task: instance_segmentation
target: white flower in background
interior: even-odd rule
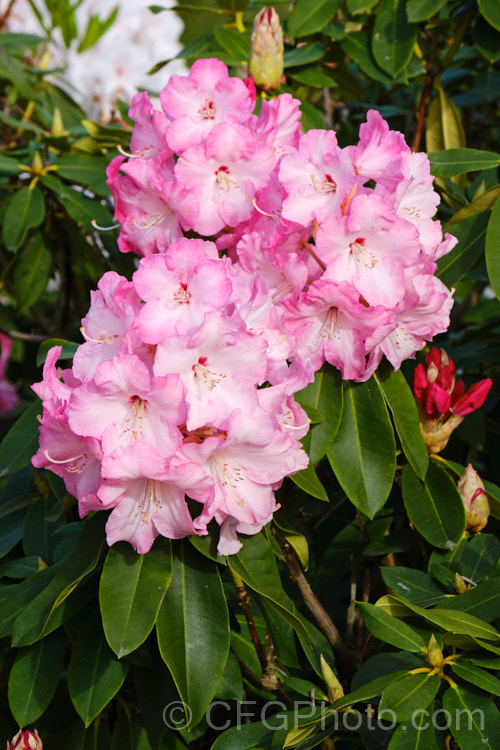
[[[177,59],[153,76],[148,76],[147,72],[159,61],[174,57],[181,49],[179,40],[183,27],[182,21],[175,13],[166,11],[154,16],[148,9],[151,0],[84,0],[75,12],[79,38],[72,40],[69,50],[65,45],[59,28],[52,33],[53,41],[49,46],[51,53],[50,66],[63,68],[64,72],[57,76],[91,118],[108,121],[112,118],[117,97],[129,102],[139,87],[154,91],[163,87],[169,74],[186,74],[185,62]],[[9,13],[6,25],[9,31],[39,34],[44,32],[28,0],[16,0]],[[117,6],[118,12],[116,20],[94,45],[80,53],[78,48],[83,38],[91,16],[98,16],[101,21],[105,21]],[[50,27],[50,16],[44,4],[38,0],[36,3],[45,24]],[[0,16],[4,14],[9,4],[9,0],[0,0]],[[174,0],[168,0],[161,4],[165,7],[174,7]]]

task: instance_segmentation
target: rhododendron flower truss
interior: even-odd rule
[[[256,534],[270,519],[276,507],[275,492],[285,477],[306,468],[308,459],[299,442],[308,430],[308,418],[294,398],[326,360],[347,379],[367,381],[385,355],[395,368],[448,326],[452,294],[435,276],[436,260],[452,249],[456,241],[433,218],[438,202],[426,155],[412,153],[401,133],[393,131],[377,111],[368,112],[358,143],[341,149],[333,131],[313,130],[301,135],[299,102],[286,93],[264,103],[255,115],[255,85],[229,76],[226,66],[218,60],[197,60],[188,77],[173,76],[160,94],[161,112],[144,92],[135,96],[129,113],[134,123],[129,155],[124,148],[108,167],[108,181],[114,197],[120,250],[142,256],[131,281],[111,272],[103,275],[81,328],[85,341],[76,352],[73,369],[58,373],[55,366],[61,349],[50,350],[42,382],[33,387],[44,403],[39,449],[33,463],[55,471],[78,500],[81,515],[100,508],[111,510],[107,525],[108,543],[126,538],[140,553],[147,551],[158,534],[173,538],[205,533],[209,521],[220,525],[219,554],[235,554],[241,545],[237,534]],[[454,392],[452,406],[439,403],[439,408],[465,411],[483,394]]]

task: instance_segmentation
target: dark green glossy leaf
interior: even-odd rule
[[[42,408],[41,403],[37,400],[26,409],[11,428],[3,440],[0,445],[0,476],[11,473],[31,463],[31,459],[38,447],[38,431],[39,423],[37,416],[41,414]]]
[[[22,170],[17,160],[13,158],[0,154],[0,175],[8,174],[9,175],[14,175],[19,174]],[[5,35],[6,34],[2,34],[2,41]]]
[[[72,359],[79,345],[79,344],[64,339],[54,338],[43,342],[40,345],[37,355],[36,361],[36,365],[39,366],[43,365],[46,359],[47,354],[50,349],[55,346],[61,346],[62,348],[59,359]]]
[[[412,717],[411,721],[403,724],[397,727],[389,743],[388,750],[444,750],[441,741],[430,717],[434,715],[431,707],[426,711],[419,711]]]
[[[431,606],[445,600],[446,596],[439,587],[435,585],[430,577],[420,570],[396,566],[392,567],[382,567],[380,571],[385,584],[407,600],[424,607]]]
[[[317,0],[313,3],[308,0],[297,0],[288,19],[288,31],[291,37],[300,37],[309,35],[322,30],[331,19],[341,4],[341,0]]]
[[[477,170],[481,170],[495,168],[500,165],[500,154],[492,152],[469,148],[452,148],[444,150],[436,151],[429,154],[431,173],[436,177],[444,178],[451,177]]]
[[[500,298],[500,255],[499,251],[500,243],[500,201],[497,200],[491,214],[488,224],[486,233],[485,248],[486,265],[490,282],[493,289],[497,297]]]
[[[396,465],[396,450],[393,430],[383,396],[377,383],[373,379],[363,384],[345,383],[344,388],[344,406],[340,427],[333,443],[327,454],[333,470],[341,486],[351,501],[358,509],[372,518],[384,504],[388,497],[392,487]]]
[[[496,750],[497,744],[497,739],[500,735],[500,713],[489,697],[484,693],[479,693],[463,685],[448,688],[443,696],[443,708],[449,712],[451,733],[462,750]]]
[[[309,495],[323,501],[328,502],[328,495],[323,485],[322,485],[312,464],[310,464],[307,468],[296,473],[291,476],[292,481]]]
[[[397,76],[407,65],[411,57],[416,37],[416,27],[408,22],[406,13],[405,0],[383,0],[377,11],[372,38],[372,49],[375,60],[379,67],[393,77]]]
[[[61,525],[61,520],[48,521],[47,517],[55,504],[54,498],[50,494],[49,496],[37,499],[30,506],[25,516],[23,531],[23,547],[25,555],[34,555],[38,556],[47,564],[52,561],[54,551],[61,538],[53,535]]]
[[[480,213],[467,218],[449,228],[450,232],[458,239],[458,243],[451,252],[439,259],[437,275],[446,286],[451,287],[456,285],[474,265],[481,256],[485,247],[486,232],[489,219],[489,213]]]
[[[214,30],[215,37],[218,43],[222,48],[224,50],[237,58],[241,58],[242,63],[248,60],[250,52],[250,39],[248,35],[241,34],[238,30],[221,27],[216,27]]]
[[[452,600],[448,600],[442,604],[432,609],[425,609],[405,599],[404,602],[408,608],[428,621],[438,626],[451,633],[468,635],[474,638],[483,638],[495,641],[499,640],[499,635],[495,628],[477,617],[447,606],[450,602],[456,603],[456,598]]]
[[[439,610],[451,608],[472,615],[488,622],[495,620],[498,616],[500,609],[500,585],[498,577],[490,580],[483,581],[473,588],[463,593],[448,599],[439,606]]]
[[[470,539],[463,553],[461,562],[460,573],[476,583],[480,581],[491,572],[500,558],[500,541],[493,534],[481,534]]]
[[[61,677],[64,653],[64,637],[62,632],[58,631],[35,644],[18,650],[9,676],[8,691],[9,706],[19,726],[23,727],[34,722],[44,713],[51,701]]]
[[[46,246],[42,234],[36,233],[29,239],[24,248],[20,251],[14,270],[14,281],[13,290],[21,312],[27,309],[39,299],[45,290],[51,275],[52,265],[52,254]]]
[[[86,197],[82,193],[63,183],[51,174],[43,177],[42,181],[45,186],[56,194],[57,198],[68,214],[73,220],[83,225],[88,229],[93,230],[94,228],[92,222],[96,222],[100,227],[108,227],[112,226],[114,222],[111,214],[109,210],[97,200]]]
[[[0,564],[0,577],[5,576],[11,578],[25,578],[35,573],[39,570],[40,561],[38,556],[35,555],[14,560],[7,560],[1,563]]]
[[[38,594],[17,619],[13,626],[12,635],[12,644],[18,646],[31,644],[51,631],[60,624],[57,619],[57,612],[63,603],[84,578],[96,567],[104,541],[104,526],[106,518],[104,513],[98,513],[84,523],[82,532],[70,554],[57,567],[57,572],[54,578],[44,590]]]
[[[21,540],[23,533],[23,526],[25,513],[23,509],[19,509],[3,519],[0,529],[0,557],[2,557],[6,554]]]
[[[113,545],[108,553],[100,580],[99,597],[104,632],[109,645],[119,658],[133,651],[143,643],[153,628],[160,607],[172,576],[172,561],[170,540],[159,538],[148,553],[143,555],[137,554],[129,544],[124,542]]]
[[[318,43],[307,43],[299,47],[285,51],[284,58],[284,66],[285,68],[308,64],[319,60],[324,56],[325,52],[324,46]]]
[[[343,385],[339,372],[326,363],[315,375],[314,381],[296,395],[297,400],[311,417],[311,412],[321,414],[323,419],[319,424],[310,430],[310,443],[308,452],[312,462],[317,463],[326,453],[334,439],[340,424],[343,406]],[[322,497],[318,499],[326,499]]]
[[[174,554],[172,581],[161,606],[156,625],[159,645],[162,657],[171,672],[182,700],[191,710],[192,727],[198,723],[214,695],[224,670],[229,650],[229,623],[227,606],[217,566],[198,555],[189,543],[179,543]]]
[[[500,696],[500,680],[483,669],[470,664],[464,658],[453,664],[453,671],[461,678],[493,695]]]
[[[481,13],[488,23],[496,29],[500,31],[500,6],[496,0],[478,0],[479,9]]]
[[[325,69],[318,66],[313,66],[309,67],[301,67],[296,70],[290,69],[288,71],[288,76],[299,83],[316,88],[332,88],[337,86],[337,84],[331,74],[332,73],[327,73]]]
[[[382,699],[378,709],[379,718],[385,712],[392,712],[391,718],[399,722],[407,721],[419,710],[426,709],[434,699],[440,686],[439,676],[426,673],[408,675],[387,687],[382,693]]]
[[[464,533],[465,523],[465,517],[464,506],[455,484],[448,474],[433,463],[430,463],[425,482],[418,478],[409,465],[404,466],[402,477],[403,498],[408,515],[418,531],[428,541],[435,546],[445,549],[452,549],[459,541]]]
[[[395,683],[409,674],[409,669],[403,669],[379,677],[369,682],[346,695],[333,703],[331,708],[337,710],[345,706],[354,704],[360,701],[368,700],[379,695],[390,685]]]
[[[472,37],[475,45],[484,56],[491,62],[497,62],[500,58],[500,32],[489,24],[485,19],[479,16],[477,19],[472,32]]]
[[[9,80],[22,95],[26,99],[31,100],[35,98],[35,94],[25,70],[21,62],[14,57],[4,54],[2,50],[0,53],[0,75],[5,79]]]
[[[280,616],[292,626],[299,636],[308,640],[309,636],[307,631],[295,613],[295,607],[293,603],[284,592],[276,563],[275,557],[269,542],[262,533],[246,539],[242,549],[236,554],[228,557],[228,563],[231,567],[249,587],[269,600]]]
[[[379,0],[346,0],[346,5],[349,12],[354,15],[355,14],[370,10],[377,2]]]
[[[106,161],[102,158],[85,154],[69,154],[58,157],[53,164],[58,175],[67,180],[87,187],[99,196],[105,196],[109,195],[109,189],[106,184]]]
[[[360,610],[367,629],[377,638],[398,648],[415,653],[426,651],[426,645],[421,635],[408,625],[400,620],[393,617],[374,605],[367,603],[358,602],[357,605]]]
[[[440,10],[446,2],[446,0],[408,0],[406,9],[407,11],[408,20],[413,23],[417,23],[428,20]]]
[[[13,624],[16,618],[39,593],[45,589],[57,572],[57,568],[46,568],[36,573],[17,585],[2,586],[0,589],[0,637],[4,637],[10,633]]]
[[[231,728],[221,733],[212,746],[211,750],[258,750],[258,748],[268,746],[268,741],[272,738],[274,733],[272,728],[268,722],[250,722],[250,723]]]
[[[422,437],[419,424],[419,419],[414,396],[401,370],[396,372],[386,361],[378,370],[375,376],[384,395],[392,414],[401,443],[404,452],[415,473],[421,479],[425,479],[429,462],[427,449]]]
[[[369,35],[364,31],[356,31],[346,35],[340,42],[343,51],[356,62],[360,69],[371,79],[384,83],[392,83],[394,79],[378,67],[372,54]]]
[[[87,728],[94,719],[105,707],[121,687],[129,667],[126,662],[120,661],[113,655],[106,642],[99,617],[95,617],[89,621],[78,637],[72,653],[68,668],[68,687],[70,696],[74,706]]]
[[[7,205],[3,219],[3,239],[5,247],[12,252],[16,251],[22,243],[29,229],[39,226],[42,222],[45,216],[45,201],[42,191],[37,186],[23,186],[12,197]]]

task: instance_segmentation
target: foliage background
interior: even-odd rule
[[[368,107],[376,107],[416,150],[426,149],[443,198],[438,216],[461,243],[439,262],[439,277],[456,291],[450,331],[437,343],[451,354],[468,384],[488,375],[497,380],[483,410],[466,417],[442,456],[428,461],[410,388],[414,364],[406,363],[398,375],[382,368],[367,385],[342,384],[336,372],[326,367],[299,398],[314,423],[305,443],[312,466],[283,485],[278,499],[283,507],[270,528],[244,542],[243,552],[226,560],[214,557],[213,539],[158,540],[149,554],[139,558],[126,543],[106,549],[103,513],[81,521],[59,478],[32,469],[29,459],[36,449],[39,406],[29,390],[51,345],[64,339],[63,357],[71,357],[90,291],[109,268],[130,277],[136,260],[117,252],[115,232],[97,232],[93,223],[111,227],[113,210],[104,172],[118,145],[126,150],[131,130],[125,103],[119,106],[121,117],[111,125],[94,124],[57,84],[44,66],[44,38],[3,32],[0,41],[2,278],[0,328],[16,342],[8,374],[22,397],[16,413],[3,416],[4,432],[20,416],[0,446],[0,538],[1,736],[10,738],[19,726],[38,726],[46,748],[232,748],[325,747],[407,750],[425,739],[426,748],[492,748],[499,733],[500,645],[497,630],[500,608],[498,520],[500,508],[498,369],[500,362],[500,267],[499,138],[500,18],[497,0],[344,0],[275,4],[286,32],[285,79],[281,88],[302,100],[304,128],[335,127],[341,147],[353,142]],[[218,56],[234,74],[245,75],[252,21],[263,2],[182,0],[180,13],[187,26],[183,59]],[[334,729],[332,713],[325,728],[314,722],[294,733],[299,717],[276,706],[276,731],[258,720],[260,707],[270,700],[283,701],[286,708],[312,695],[342,711],[361,700],[395,710],[399,726],[393,731]],[[486,531],[473,538],[464,533],[464,512],[454,483],[469,460],[487,482],[492,512]],[[412,710],[435,706],[451,710],[463,706],[484,710],[484,728],[416,731],[408,722]],[[256,714],[238,730],[213,731],[202,717],[213,698],[228,701],[231,708],[217,720],[237,722],[237,700],[256,700]],[[190,731],[168,729],[161,715],[166,704],[180,698],[194,711]],[[434,634],[446,660],[434,673],[426,652]],[[337,673],[347,698],[335,694],[320,657]],[[54,0],[46,5],[68,23],[69,3]]]

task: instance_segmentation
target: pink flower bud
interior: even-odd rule
[[[466,394],[463,380],[455,380],[455,365],[444,350],[433,347],[427,354],[424,365],[420,364],[415,368],[413,390],[419,412],[421,428],[429,453],[438,453],[445,448],[452,431],[462,422],[463,417],[483,405],[492,383],[490,377],[473,385]]]
[[[270,91],[280,88],[284,67],[284,52],[283,35],[279,17],[273,7],[268,8],[264,7],[258,14],[255,19],[251,40],[251,47],[249,65],[249,72],[253,77],[256,87],[264,91]]]
[[[483,484],[479,476],[470,463],[464,473],[458,482],[458,490],[462,498],[465,507],[466,515],[466,528],[474,533],[480,532],[486,525],[489,515],[490,510],[486,492]]]
[[[42,750],[43,747],[42,742],[38,734],[37,730],[32,731],[30,730],[20,730],[9,744],[7,740],[7,750]]]

